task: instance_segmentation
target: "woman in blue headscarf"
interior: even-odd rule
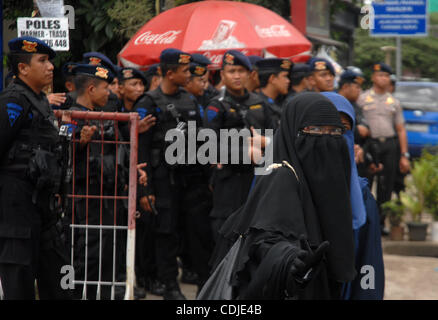
[[[353,220],[353,231],[355,242],[355,252],[357,276],[353,281],[347,284],[344,288],[343,297],[348,300],[382,300],[384,293],[384,269],[380,230],[378,209],[374,198],[369,189],[367,180],[358,176],[354,155],[354,142],[355,112],[353,107],[347,99],[336,93],[330,92],[321,93],[333,103],[340,113],[341,119],[346,128],[344,135],[349,149],[351,168],[350,196]]]

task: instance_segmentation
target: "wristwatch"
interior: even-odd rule
[[[408,158],[406,159],[410,159],[410,155],[409,152],[406,152],[401,154],[402,156]]]

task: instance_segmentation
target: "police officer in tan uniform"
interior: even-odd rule
[[[410,165],[406,131],[404,125],[404,119],[400,103],[387,90],[392,72],[391,68],[387,65],[383,63],[378,63],[373,65],[373,69],[372,78],[373,86],[359,97],[358,104],[362,109],[364,117],[369,125],[371,138],[376,145],[379,158],[383,165],[383,170],[378,173],[377,186],[377,201],[379,205],[391,199],[397,168],[397,164],[403,174],[410,170]],[[386,230],[383,229],[385,217],[380,209],[381,215],[382,234],[386,234]],[[400,147],[401,155],[399,162],[397,147],[398,143]],[[370,183],[372,183],[374,176],[369,176]]]

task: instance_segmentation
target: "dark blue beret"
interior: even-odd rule
[[[298,63],[296,64],[294,64],[292,68],[292,74],[304,73],[304,74],[308,75],[310,72],[310,68],[308,64]]]
[[[248,55],[248,58],[252,66],[254,67],[258,61],[263,60],[263,58],[259,56],[254,55],[250,55],[249,57]]]
[[[160,55],[160,63],[169,64],[187,64],[193,61],[193,60],[190,54],[177,49],[172,48],[168,48],[168,49],[163,50]]]
[[[222,62],[222,68],[226,65],[240,65],[246,68],[250,71],[252,71],[252,66],[250,61],[247,56],[240,52],[236,50],[229,50],[224,54]]]
[[[207,67],[205,65],[192,62],[190,64],[190,71],[193,76],[201,76],[205,75],[207,71]]]
[[[142,71],[138,70],[134,68],[121,68],[121,69],[118,74],[118,79],[121,81],[132,79],[141,79],[144,83],[148,82],[146,80],[146,78]]]
[[[83,54],[83,62],[86,64],[95,65],[99,65],[103,66],[107,68],[115,75],[117,72],[115,68],[115,66],[109,58],[103,54],[98,52],[88,52]]]
[[[393,73],[391,67],[384,63],[377,63],[373,65],[373,72],[381,71],[382,72],[386,72],[390,74],[392,74]]]
[[[114,78],[114,75],[110,69],[102,65],[79,64],[78,64],[77,64],[75,68],[73,70],[73,75],[85,75],[94,77],[98,79],[104,80],[110,83],[111,83]]]
[[[354,70],[347,70],[343,72],[340,77],[340,81],[346,83],[356,83],[360,85],[362,85],[365,79],[364,79],[363,75],[353,71]]]
[[[158,72],[159,63],[151,65],[145,73],[146,78],[147,77],[157,75],[159,75]]]
[[[334,75],[335,75],[335,71],[333,65],[327,60],[323,58],[311,58],[308,62],[309,67],[311,72],[317,71],[321,71],[328,70]]]
[[[20,37],[12,39],[8,43],[9,48],[11,53],[28,53],[49,54],[49,59],[53,59],[56,55],[56,52],[52,49],[43,41],[34,37],[24,36],[25,37]]]
[[[67,62],[62,66],[62,70],[61,70],[64,77],[72,76],[73,74],[73,70],[77,65],[77,63],[73,62]]]
[[[267,59],[262,59],[256,62],[255,64],[259,71],[264,71],[276,73],[283,71],[291,72],[290,71],[293,64],[290,60],[286,59],[272,58],[265,58]]]
[[[194,62],[201,65],[208,66],[208,65],[212,64],[211,60],[204,55],[203,54],[195,53],[191,55]]]

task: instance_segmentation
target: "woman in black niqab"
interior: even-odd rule
[[[352,218],[349,193],[350,169],[348,149],[342,135],[336,136],[329,134],[316,135],[305,133],[301,130],[309,126],[331,126],[343,128],[337,110],[327,98],[317,93],[303,93],[292,99],[284,109],[281,120],[281,124],[274,138],[273,147],[275,167],[270,174],[258,177],[245,205],[228,218],[220,232],[225,239],[234,241],[241,235],[241,245],[237,260],[233,267],[232,284],[235,299],[285,299],[285,292],[296,299],[336,299],[340,298],[342,284],[352,280],[356,275],[354,264],[354,245],[352,229]],[[304,236],[314,250],[324,241],[328,241],[330,245],[323,259],[319,263],[310,281],[305,285],[299,285],[291,279],[291,266],[300,259],[302,250],[306,250],[299,239]]]

